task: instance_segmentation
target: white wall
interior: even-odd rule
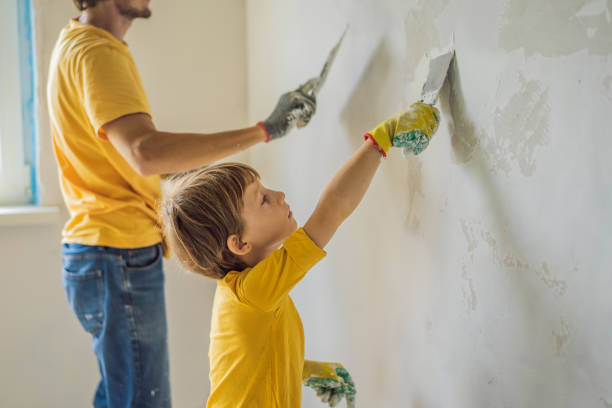
[[[0,227],[0,256],[3,260],[0,270],[0,320],[2,324],[2,347],[0,353],[0,407],[89,407],[99,376],[96,362],[90,347],[90,338],[81,328],[69,309],[61,283],[60,232],[67,215],[64,210],[61,221],[54,225]],[[211,131],[246,126],[246,87],[245,10],[243,0],[217,2],[192,0],[179,2],[155,1],[151,3],[153,17],[148,21],[136,21],[127,38],[141,73],[158,128],[173,131]],[[208,394],[208,332],[214,282],[180,271],[172,261],[165,263],[172,391],[174,407],[201,407]],[[63,206],[51,144],[46,104],[45,87],[50,54],[60,30],[77,12],[70,1],[34,0],[35,28],[39,74],[40,172],[43,205]]]
[[[407,161],[396,151],[383,163],[366,198],[329,245],[327,256],[292,293],[305,323],[307,358],[343,362],[354,375],[360,407],[612,407],[612,306],[611,302],[612,182],[612,47],[611,0],[490,0],[349,0],[294,2],[247,1],[247,21],[249,120],[264,118],[280,93],[319,72],[325,56],[349,22],[351,26],[318,101],[318,112],[309,126],[280,141],[253,149],[250,158],[270,187],[284,190],[298,220],[305,222],[330,176],[362,141],[362,133],[418,98],[420,62],[428,49],[446,45],[455,33],[456,59],[442,97],[443,122],[428,151]],[[322,406],[307,390],[304,407]]]

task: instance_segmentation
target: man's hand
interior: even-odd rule
[[[339,363],[321,362],[305,360],[302,378],[305,385],[314,389],[324,403],[328,403],[330,407],[335,407],[345,396],[347,408],[354,408],[355,404],[355,393],[356,395],[355,385],[348,371]]]
[[[421,102],[417,102],[412,104],[409,108],[401,112],[395,116],[382,122],[374,129],[370,132],[365,134],[366,139],[370,138],[374,142],[385,157],[390,147],[400,147],[404,148],[404,156],[409,153],[420,154],[428,145],[438,126],[440,114],[437,108]]]
[[[306,126],[316,111],[316,99],[310,91],[318,78],[314,78],[294,90],[286,93],[281,96],[274,110],[267,119],[260,123],[265,128],[269,140],[276,139],[286,135],[294,126],[302,127]]]

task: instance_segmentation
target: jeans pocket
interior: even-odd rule
[[[129,250],[128,255],[126,261],[126,267],[132,270],[145,269],[149,269],[154,267],[157,263],[161,261],[163,253],[160,243],[149,247]]]
[[[132,297],[142,293],[151,293],[159,291],[163,291],[164,282],[163,265],[162,261],[163,252],[160,244],[154,246],[130,251],[128,258],[126,260],[126,276],[130,283],[130,293]]]
[[[104,290],[103,273],[101,269],[94,269],[84,268],[75,273],[64,269],[62,275],[62,283],[66,292],[70,306],[84,329],[93,335],[97,334],[101,329],[103,325],[103,304]]]

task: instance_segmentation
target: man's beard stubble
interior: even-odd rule
[[[121,15],[130,19],[142,18],[147,19],[152,16],[151,10],[147,7],[143,9],[137,9],[132,7],[119,4],[117,7],[119,12]]]

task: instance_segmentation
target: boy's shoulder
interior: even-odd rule
[[[325,251],[319,248],[301,228],[289,236],[280,248],[274,251],[264,259],[252,267],[248,267],[241,271],[231,271],[218,281],[217,294],[217,301],[222,303],[235,301],[268,312],[276,309],[280,303],[284,300],[292,289],[305,275],[310,269],[326,255]]]
[[[315,260],[314,263],[316,263],[326,255],[326,251],[318,247],[305,231],[303,227],[301,227],[293,233],[285,240],[281,249],[285,249],[289,255],[295,260],[305,260],[303,261]]]
[[[300,228],[286,238],[281,247],[271,253],[256,265],[252,267],[248,267],[241,270],[231,270],[222,278],[218,280],[220,284],[229,285],[238,280],[247,277],[256,268],[282,267],[282,263],[276,262],[280,256],[280,258],[288,256],[298,261],[302,259],[316,259],[315,263],[326,255],[326,252],[318,247],[306,233],[303,228]]]

